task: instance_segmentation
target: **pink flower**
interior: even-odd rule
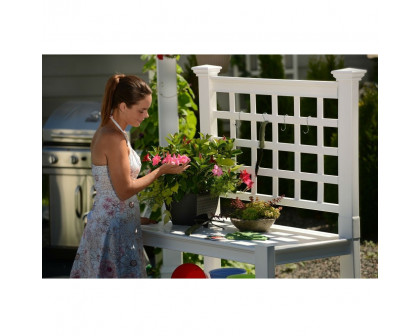
[[[253,185],[254,182],[250,179],[243,182],[247,185],[247,189],[251,189]]]
[[[222,169],[219,166],[215,165],[214,166],[214,167],[212,171],[213,175],[216,176],[221,176],[223,173]]]
[[[174,153],[171,159],[170,163],[174,165],[178,165],[180,164],[179,159],[179,155],[177,156],[176,157]]]
[[[180,156],[179,157],[179,162],[182,164],[187,163],[191,161],[186,155],[182,155]]]
[[[250,175],[246,170],[242,170],[244,171],[241,171],[240,176],[239,176],[242,181],[245,182],[245,180],[246,180],[250,179]]]
[[[251,189],[253,185],[254,182],[251,179],[251,175],[245,170],[240,173],[240,176],[239,176],[243,183],[245,183],[247,185],[247,189]]]
[[[173,154],[172,156],[168,153],[164,159],[162,160],[162,164],[167,163],[171,164],[176,165],[187,163],[191,161],[186,155],[182,155],[178,154],[177,155]]]
[[[160,162],[161,158],[159,155],[157,155],[153,157],[152,161],[152,165],[154,166],[158,164]]]
[[[170,163],[171,159],[171,155],[168,153],[167,153],[165,158],[162,160],[162,164],[169,163]]]

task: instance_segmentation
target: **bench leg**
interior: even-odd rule
[[[204,272],[208,274],[211,270],[216,269],[221,267],[221,260],[222,259],[205,256],[204,257]]]
[[[360,248],[360,243],[359,239],[355,239],[351,244],[351,253],[348,255],[340,256],[340,278],[360,278],[361,276]]]
[[[275,278],[275,263],[274,246],[259,246],[259,245],[255,247],[255,272],[256,278]]]
[[[183,259],[182,252],[171,250],[166,249],[162,249],[163,259],[162,265],[160,271],[161,275],[161,278],[171,278],[171,276],[173,272],[178,266],[182,264]]]

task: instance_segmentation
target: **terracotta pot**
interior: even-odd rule
[[[234,226],[240,231],[264,232],[268,231],[270,227],[274,224],[275,220],[276,219],[265,219],[247,220],[235,218],[231,218],[231,221]]]

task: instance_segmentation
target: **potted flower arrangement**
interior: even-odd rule
[[[270,201],[260,201],[257,196],[255,199],[250,195],[250,202],[244,203],[238,198],[232,200],[231,205],[234,211],[229,216],[233,225],[241,231],[245,231],[266,232],[280,215],[281,208],[278,204],[284,196],[277,197]]]
[[[164,147],[155,147],[143,157],[143,163],[149,169],[154,170],[161,164],[168,162],[175,164],[186,162],[191,166],[180,175],[164,175],[154,181],[151,185],[141,192],[139,198],[140,202],[150,206],[152,212],[151,219],[160,220],[162,207],[165,203],[166,209],[163,213],[163,220],[166,224],[171,218],[173,223],[177,225],[175,215],[177,205],[182,202],[196,202],[197,197],[204,196],[208,199],[213,199],[214,208],[213,215],[217,206],[219,196],[232,192],[236,192],[241,185],[245,184],[245,190],[253,186],[249,174],[245,171],[240,171],[241,165],[236,165],[236,156],[242,153],[240,149],[236,149],[234,145],[234,139],[226,138],[214,138],[209,135],[200,134],[199,138],[188,139],[184,134],[176,133],[167,137],[168,146]],[[180,219],[178,224],[191,225],[195,223],[191,221],[198,213],[193,213],[187,218]],[[181,204],[181,213],[186,214],[190,206]]]

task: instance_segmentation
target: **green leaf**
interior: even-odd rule
[[[223,159],[218,159],[216,160],[218,164],[218,165],[223,166],[231,166],[235,165],[235,161],[232,159],[225,158]]]
[[[172,187],[171,190],[172,191],[175,193],[177,193],[179,188],[179,184],[178,181],[175,185],[175,186]]]
[[[146,61],[146,62],[143,67],[143,72],[146,72],[150,70],[156,70],[156,61],[154,56],[150,55],[150,56],[143,55],[142,58],[143,60],[148,58],[146,57],[151,57]],[[143,56],[147,56],[145,57]]]
[[[234,172],[240,169],[243,165],[238,165],[236,166],[235,166],[231,168],[231,172]]]
[[[183,124],[184,125],[186,121],[186,118],[188,113],[186,109],[180,108],[178,112],[179,120],[179,124]]]
[[[164,219],[164,223],[166,223],[170,220],[171,216],[171,213],[167,210],[166,209],[163,213]]]

